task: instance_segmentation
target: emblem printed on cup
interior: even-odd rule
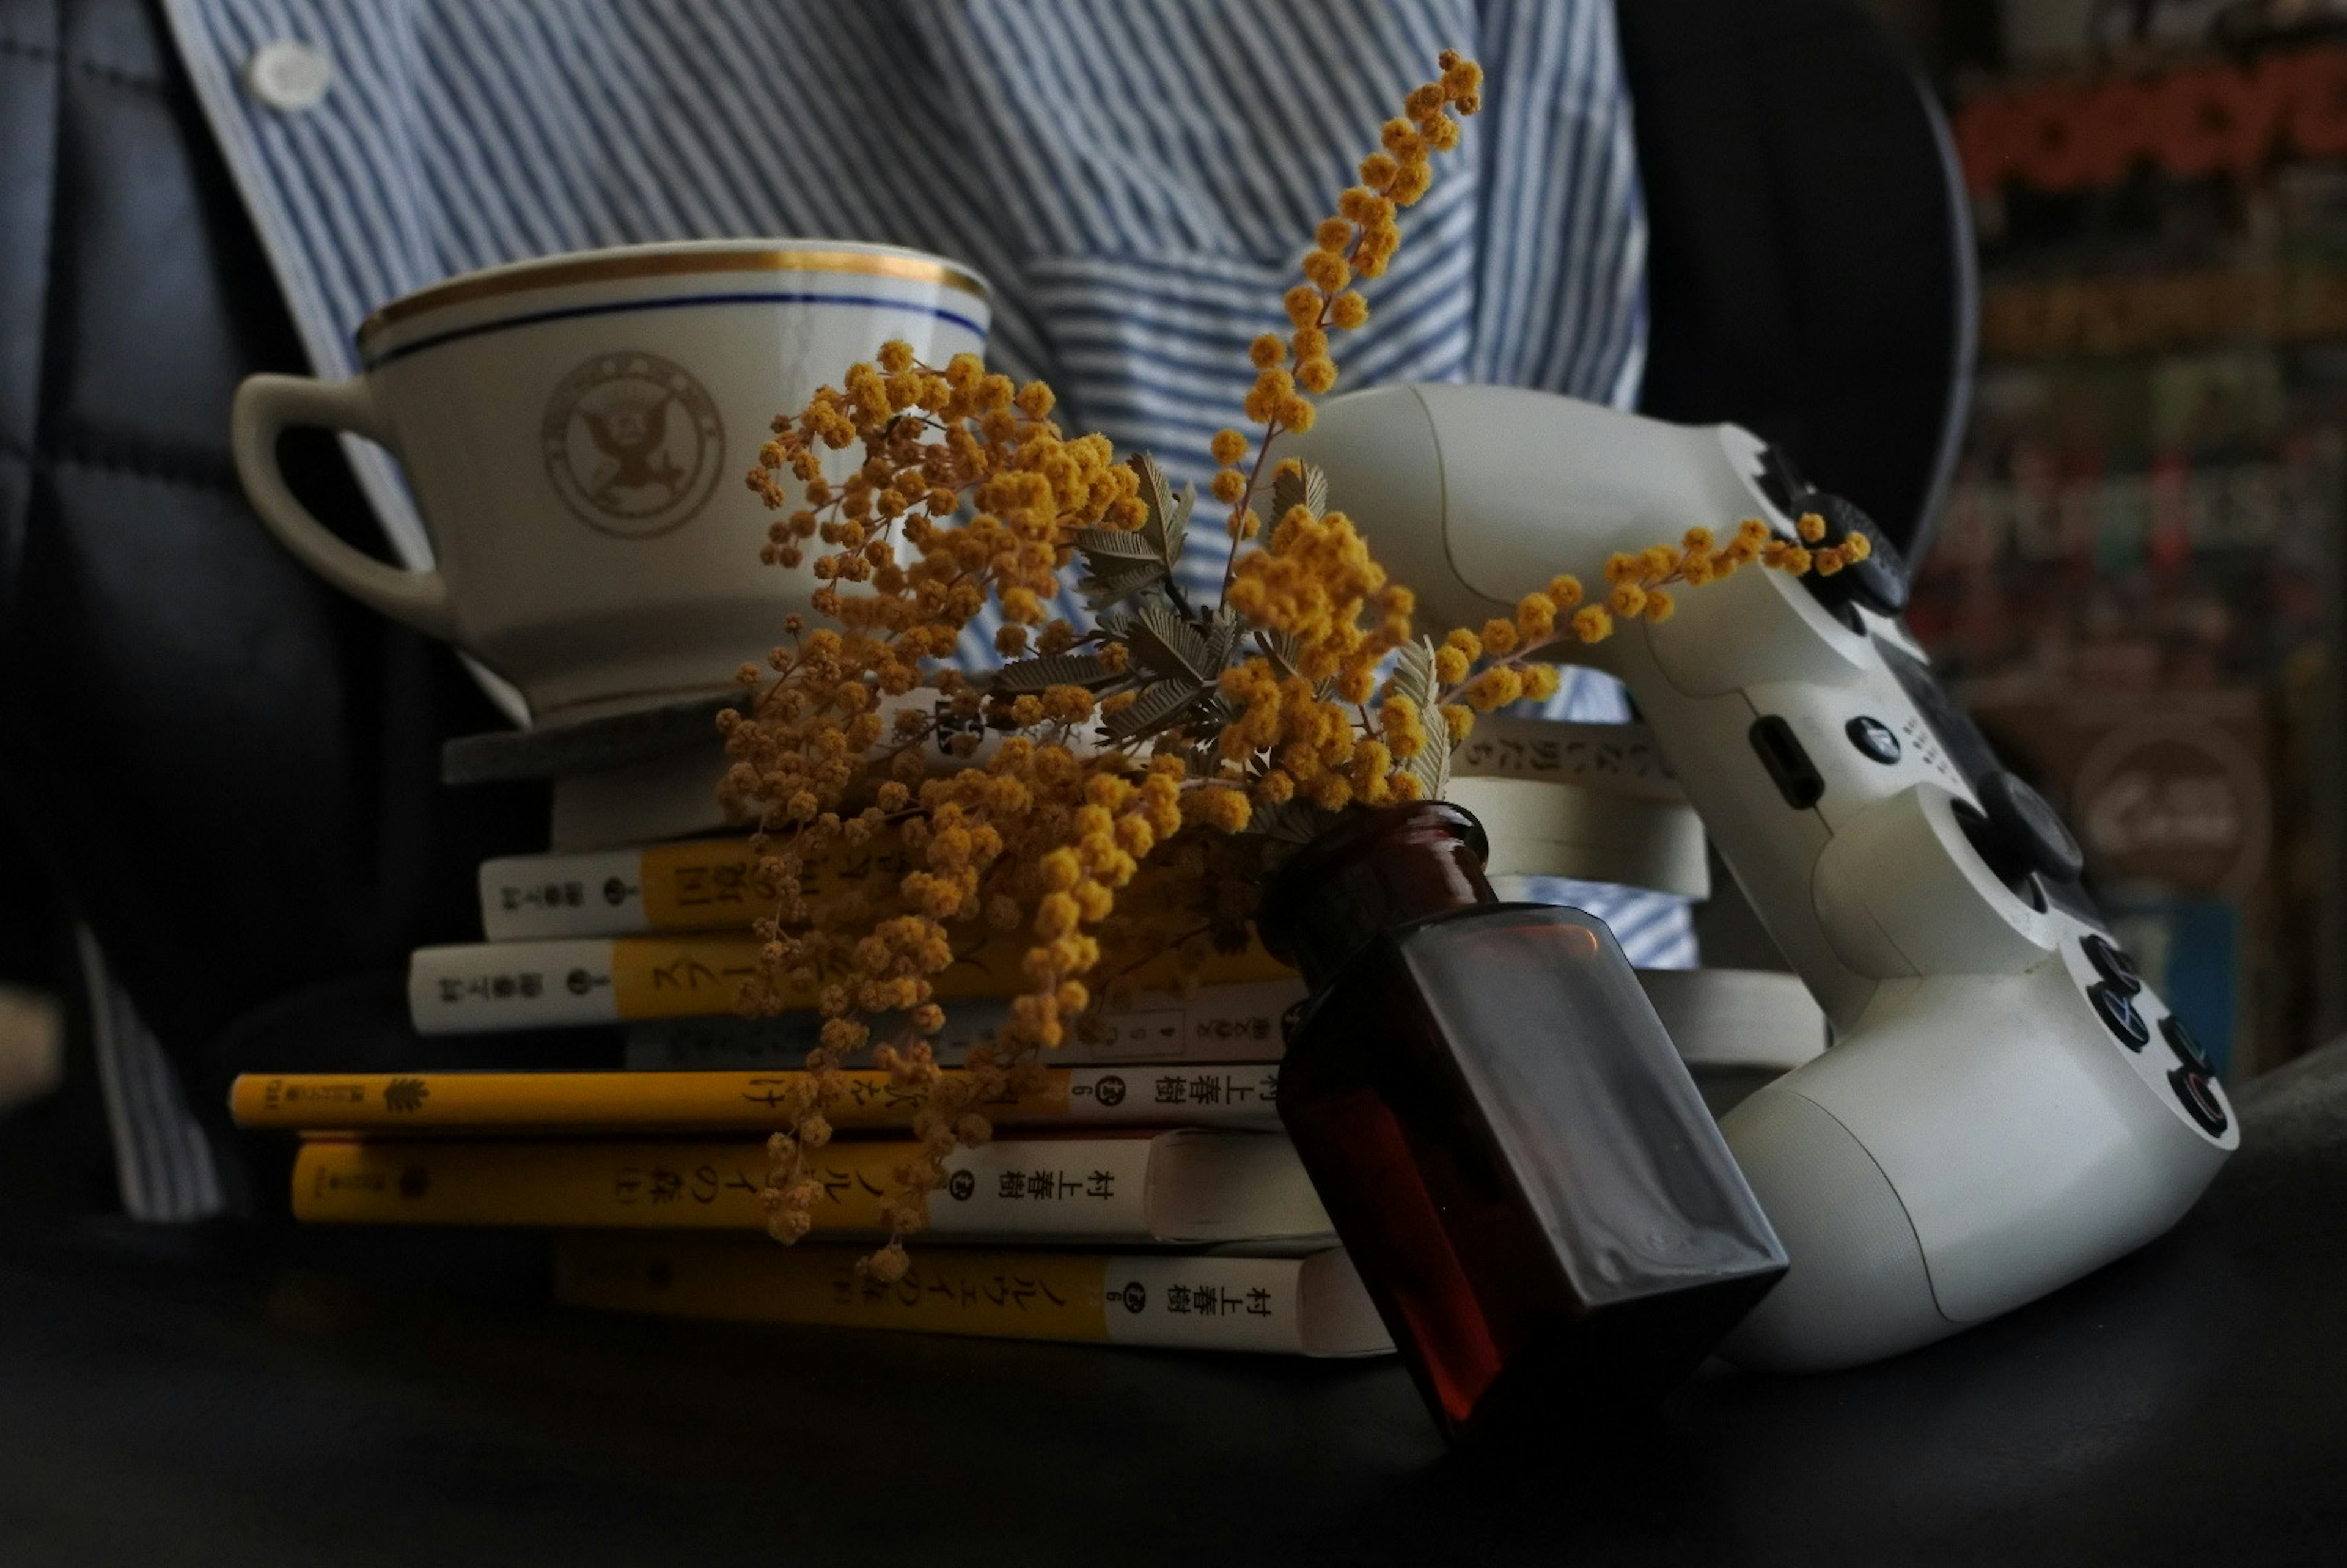
[[[683,367],[655,354],[624,352],[599,354],[575,368],[557,385],[547,405],[542,426],[543,455],[551,483],[571,512],[597,530],[621,538],[649,538],[668,533],[690,520],[709,499],[723,466],[723,435],[717,409],[706,391]]]

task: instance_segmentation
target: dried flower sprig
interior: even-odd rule
[[[1083,1012],[1092,999],[1079,979],[1099,962],[1098,926],[1147,850],[1184,823],[1178,763],[1156,766],[1118,753],[1079,758],[1061,743],[1096,715],[1093,697],[1081,684],[1056,683],[995,702],[1018,729],[983,765],[928,777],[925,755],[944,723],[979,718],[981,694],[949,669],[928,673],[989,599],[1002,609],[1008,635],[1039,620],[1071,538],[1089,529],[1139,531],[1157,515],[1135,498],[1143,473],[1114,463],[1103,437],[1066,440],[1049,419],[1051,394],[1039,383],[1017,389],[966,354],[938,371],[895,343],[776,428],[749,481],[773,506],[788,504],[780,473],[788,470],[809,501],[774,525],[766,559],[795,565],[816,538],[812,608],[840,629],[786,626],[794,641],[770,653],[771,684],[745,665],[751,710],[721,721],[733,763],[721,789],[729,803],[756,817],[762,876],[776,889],[776,907],[761,924],[762,970],[744,1004],[773,1011],[785,989],[815,990],[825,1023],[789,1132],[776,1135],[766,1203],[778,1237],[805,1233],[815,1195],[804,1156],[829,1136],[825,1111],[842,1093],[839,1061],[869,1041],[869,1016],[901,1014],[905,1024],[874,1061],[927,1095],[914,1128],[921,1153],[896,1173],[903,1189],[888,1216],[897,1233],[917,1228],[944,1154],[989,1132],[976,1104],[1030,1086],[1032,1050],[1059,1043],[1064,1016]],[[934,979],[997,932],[1027,926],[1040,938],[1022,961],[1030,989],[1014,1000],[1004,1065],[981,1050],[962,1076],[939,1075],[928,1040],[944,1023]],[[810,923],[801,885],[810,860],[887,830],[922,863],[890,889]],[[818,450],[860,445],[864,461],[836,487],[825,479]],[[942,705],[884,709],[927,680]],[[1044,642],[1073,641],[1064,622],[1051,623]],[[977,736],[964,733],[941,750],[974,751]],[[939,522],[968,503],[976,515],[950,525]],[[880,1255],[883,1271],[902,1266],[897,1248]]]
[[[1214,948],[1244,943],[1256,886],[1278,840],[1311,836],[1348,806],[1440,796],[1451,750],[1481,712],[1557,688],[1549,655],[1609,635],[1618,617],[1666,618],[1673,586],[1710,581],[1755,562],[1796,573],[1865,559],[1863,537],[1821,547],[1823,522],[1805,516],[1797,543],[1748,521],[1721,548],[1705,532],[1610,563],[1602,603],[1562,576],[1501,619],[1434,641],[1414,635],[1412,595],[1387,576],[1308,465],[1273,466],[1268,535],[1251,504],[1276,436],[1311,426],[1314,396],[1335,384],[1328,335],[1368,318],[1353,279],[1382,274],[1399,241],[1395,212],[1427,192],[1432,162],[1479,106],[1481,69],[1446,51],[1440,78],[1415,89],[1331,217],[1286,301],[1294,333],[1257,339],[1245,411],[1259,437],[1223,430],[1213,444],[1233,548],[1220,603],[1194,605],[1175,580],[1193,505],[1144,455],[1119,464],[1104,436],[1065,436],[1049,387],[987,373],[973,354],[934,368],[897,342],[775,425],[747,482],[779,517],[764,552],[769,563],[811,569],[819,630],[787,620],[789,642],[742,671],[747,710],[720,719],[732,763],[721,790],[729,807],[755,822],[761,878],[774,891],[745,1009],[767,1012],[812,991],[825,1023],[771,1152],[768,1225],[784,1242],[805,1234],[820,1194],[806,1157],[827,1141],[846,1057],[874,1043],[873,1061],[922,1096],[887,1215],[891,1238],[864,1266],[894,1279],[952,1150],[989,1137],[985,1104],[1035,1088],[1040,1059],[1130,986],[1136,963],[1170,950],[1191,976]],[[936,981],[956,963],[1004,961],[1021,982],[1007,1026],[957,1074],[940,1072],[931,1041],[945,1022]],[[811,863],[887,834],[918,864],[890,885],[829,903],[817,925],[804,889]],[[999,608],[1001,670],[978,683],[942,663],[988,602]],[[1045,611],[1071,567],[1096,624],[1084,630]],[[854,447],[857,457],[835,479],[826,456]],[[1149,896],[1122,897],[1154,859]]]
[[[1316,417],[1311,398],[1333,389],[1339,372],[1330,353],[1329,330],[1359,328],[1369,318],[1368,303],[1351,281],[1382,276],[1399,246],[1397,209],[1416,204],[1431,188],[1431,154],[1454,149],[1461,133],[1458,116],[1471,116],[1481,109],[1481,66],[1448,49],[1439,56],[1440,77],[1412,90],[1405,98],[1405,113],[1381,127],[1381,149],[1363,159],[1358,169],[1360,183],[1344,191],[1336,212],[1317,224],[1315,247],[1301,262],[1305,281],[1290,288],[1282,301],[1294,331],[1287,340],[1270,333],[1255,338],[1249,354],[1258,376],[1244,405],[1245,415],[1264,430],[1253,446],[1253,467],[1241,473],[1250,449],[1246,436],[1235,428],[1222,429],[1212,440],[1211,454],[1220,466],[1212,482],[1214,497],[1230,507],[1225,528],[1235,546],[1255,537],[1262,523],[1247,504],[1258,491],[1270,446],[1283,429],[1308,433]]]
[[[1526,662],[1572,642],[1594,644],[1612,635],[1617,619],[1666,621],[1676,609],[1670,587],[1717,581],[1755,562],[1798,576],[1815,569],[1827,576],[1870,557],[1872,544],[1864,533],[1852,532],[1840,543],[1812,549],[1774,536],[1766,522],[1751,518],[1717,549],[1710,529],[1691,528],[1676,548],[1660,544],[1638,554],[1614,553],[1604,567],[1609,588],[1602,602],[1583,603],[1583,586],[1570,574],[1553,579],[1545,590],[1525,595],[1512,619],[1491,619],[1480,629],[1454,629],[1433,653],[1436,677],[1446,685],[1440,696],[1440,710],[1454,745],[1471,731],[1474,717],[1523,698],[1544,699],[1555,691],[1553,669]],[[1797,523],[1800,538],[1813,544],[1823,538],[1827,525],[1817,513],[1804,513]]]

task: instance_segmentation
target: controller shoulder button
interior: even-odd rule
[[[2140,1051],[2149,1041],[2149,1030],[2127,992],[2106,981],[2098,981],[2088,988],[2087,995],[2097,1015],[2120,1042],[2132,1051]]]
[[[2229,1118],[2208,1077],[2189,1067],[2179,1067],[2169,1071],[2168,1081],[2179,1102],[2192,1120],[2212,1137],[2221,1137],[2229,1127]]]
[[[2127,954],[2115,944],[2099,933],[2089,932],[2081,938],[2081,947],[2085,956],[2100,977],[2132,996],[2142,989],[2141,974]]]
[[[1865,536],[1870,548],[1866,559],[1848,563],[1832,574],[1811,570],[1801,579],[1815,597],[1829,610],[1841,610],[1862,607],[1884,617],[1895,617],[1905,609],[1909,596],[1908,571],[1897,548],[1864,511],[1848,499],[1814,488],[1781,507],[1793,518],[1810,511],[1818,514],[1825,526],[1824,543],[1838,544],[1853,533]]]

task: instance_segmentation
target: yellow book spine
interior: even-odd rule
[[[556,1240],[555,1296],[564,1305],[681,1317],[1105,1343],[1185,1349],[1335,1356],[1387,1354],[1393,1347],[1347,1256],[1334,1249],[1286,1257],[920,1246],[903,1278],[885,1284],[859,1276],[854,1266],[866,1249],[813,1242],[783,1248],[765,1239],[710,1235],[582,1232]]]
[[[805,1079],[799,1071],[460,1071],[401,1074],[243,1074],[233,1082],[230,1101],[232,1118],[241,1127],[338,1132],[501,1131],[538,1133],[569,1132],[771,1132],[789,1124],[784,1112]],[[1266,1064],[1204,1071],[1097,1067],[1045,1069],[1041,1086],[1029,1095],[999,1097],[979,1108],[999,1128],[1065,1122],[1276,1128],[1277,1067]],[[923,1097],[878,1071],[855,1070],[841,1073],[841,1094],[825,1114],[842,1131],[908,1125]]]
[[[753,1143],[692,1144],[312,1142],[304,1143],[296,1159],[292,1187],[293,1214],[302,1222],[564,1226],[582,1225],[759,1229],[766,1223],[758,1194],[766,1185],[769,1163],[763,1145]],[[904,1144],[842,1144],[826,1163],[847,1178],[817,1206],[817,1224],[824,1228],[869,1230],[880,1225],[880,1204],[892,1184],[887,1168],[906,1157]]]
[[[437,1033],[590,1024],[731,1013],[735,1010],[743,984],[755,971],[760,944],[752,937],[709,935],[681,938],[581,938],[471,944],[419,948],[411,957],[407,983],[411,1017],[419,1033]],[[934,979],[938,999],[1016,995],[1024,989],[1025,940],[997,938]],[[1288,978],[1294,973],[1253,943],[1239,954],[1211,954],[1196,982],[1213,986]],[[1169,951],[1130,971],[1136,988],[1171,989],[1181,984],[1178,960]],[[815,987],[784,996],[784,1011],[815,1006]]]
[[[230,1107],[236,1124],[248,1128],[352,1132],[507,1129],[537,1132],[580,1131],[770,1132],[787,1125],[784,1109],[806,1075],[788,1070],[773,1071],[439,1072],[407,1074],[243,1074],[232,1084]],[[826,1114],[835,1128],[852,1130],[906,1125],[922,1101],[919,1091],[899,1086],[884,1071],[863,1070],[842,1073],[844,1094]],[[1056,1069],[1033,1095],[1000,1097],[983,1109],[999,1124],[1063,1120],[1071,1114],[1071,1070]]]
[[[619,1142],[305,1141],[295,1161],[291,1194],[294,1216],[306,1222],[520,1226],[763,1230],[767,1219],[759,1197],[771,1169],[763,1142]],[[929,1198],[931,1226],[940,1234],[1148,1239],[1150,1137],[997,1141],[948,1157],[948,1183]],[[907,1142],[838,1140],[814,1154],[805,1173],[819,1188],[813,1218],[819,1231],[869,1233],[882,1229],[881,1206],[897,1187],[894,1173],[915,1148]]]
[[[1100,1255],[965,1249],[922,1249],[902,1280],[882,1286],[856,1274],[862,1248],[804,1244],[784,1249],[763,1239],[583,1235],[563,1237],[557,1248],[555,1299],[568,1305],[698,1318],[904,1329],[974,1336],[1093,1341],[1108,1339],[1106,1278],[1110,1259]]]
[[[745,837],[733,836],[586,852],[497,857],[482,863],[477,880],[484,934],[497,942],[670,931],[743,929],[774,900],[760,891],[754,877],[756,859]],[[809,883],[827,892],[856,876],[874,874],[904,858],[891,840],[884,851],[860,846],[854,856],[828,857],[808,871]]]
[[[743,984],[755,974],[760,945],[754,939],[710,937],[688,939],[624,938],[611,942],[610,989],[615,1015],[622,1020],[734,1011]],[[811,988],[805,994],[786,999],[795,1007],[813,1007],[815,995]]]
[[[773,908],[774,897],[757,884],[756,857],[743,836],[678,841],[608,850],[500,857],[483,862],[477,877],[484,934],[494,942],[704,931],[742,931]],[[803,891],[817,921],[827,906],[854,893],[892,886],[922,864],[890,829],[862,844],[836,847],[804,867]],[[1144,898],[1170,875],[1163,866],[1143,865],[1132,897]]]
[[[644,927],[656,931],[747,925],[774,901],[758,894],[754,877],[757,857],[743,839],[671,843],[647,846],[640,852],[639,874]],[[834,896],[851,870],[856,877],[887,874],[900,877],[911,868],[892,836],[885,848],[871,848],[850,862],[835,856],[811,868],[806,878],[810,899]]]
[[[743,929],[774,903],[755,879],[757,858],[747,839],[739,836],[671,842],[622,849],[501,857],[482,863],[479,887],[484,932],[493,941]],[[806,869],[807,894],[817,905],[873,876],[901,876],[914,866],[892,836],[828,856]]]
[[[686,940],[626,939],[613,941],[611,989],[618,1017],[624,1020],[733,1010],[743,979],[754,970],[758,944],[753,940],[708,938]],[[934,994],[939,999],[1017,995],[1029,987],[1022,970],[1028,942],[997,938],[933,979]],[[1281,979],[1294,972],[1253,943],[1237,955],[1211,954],[1195,979],[1200,984],[1224,984]],[[1173,989],[1180,983],[1179,966],[1170,952],[1138,967],[1131,974],[1136,989]],[[784,1009],[811,1009],[816,1005],[817,989],[810,987],[784,995]]]

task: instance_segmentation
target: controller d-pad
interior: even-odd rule
[[[2228,1129],[2229,1119],[2209,1079],[2203,1074],[2188,1067],[2178,1067],[2169,1072],[2168,1081],[2179,1102],[2193,1121],[2213,1137],[2221,1137]]]
[[[2160,1020],[2160,1032],[2168,1044],[2185,1067],[2203,1075],[2212,1075],[2213,1068],[2203,1048],[2181,1020],[2171,1013]]]
[[[2150,1036],[2148,1029],[2128,993],[2106,981],[2098,981],[2088,988],[2087,995],[2099,1018],[2128,1050],[2139,1052],[2147,1043]]]
[[[2081,938],[2081,948],[2089,963],[2103,979],[2131,995],[2142,989],[2142,981],[2138,970],[2125,952],[2101,935],[2089,932]]]

